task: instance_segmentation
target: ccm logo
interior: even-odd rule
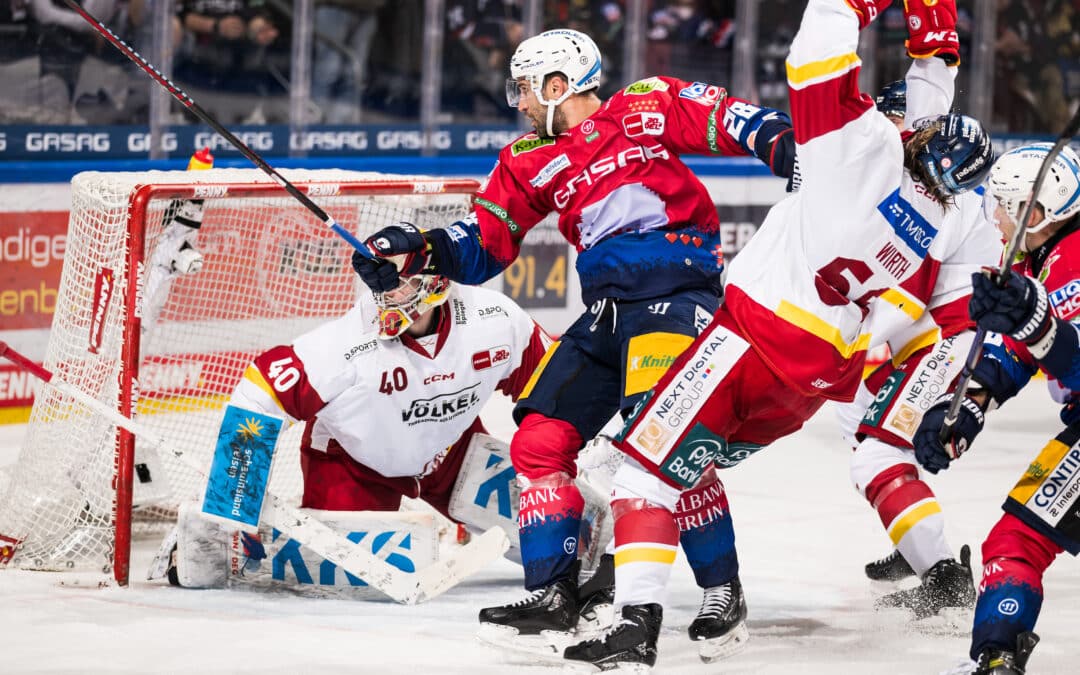
[[[424,379],[423,382],[425,385],[437,382],[444,381],[449,381],[454,379],[454,373],[449,373],[447,374],[438,374],[432,375]]]

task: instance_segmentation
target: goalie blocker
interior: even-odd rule
[[[245,588],[264,591],[287,590],[315,597],[382,598],[361,579],[344,572],[312,550],[271,528],[251,526],[258,523],[258,510],[251,514],[252,504],[261,503],[260,489],[264,490],[268,471],[243,468],[233,458],[250,456],[241,449],[249,436],[241,433],[231,442],[220,442],[202,508],[191,502],[181,507],[177,525],[165,538],[148,574],[149,580],[167,576],[172,584],[190,588]],[[326,511],[302,509],[404,572],[415,572],[439,560],[440,555],[456,545],[457,527],[435,511]],[[485,434],[475,434],[469,444],[450,499],[449,514],[471,533],[478,534],[496,526],[506,532],[512,543],[505,557],[520,563],[517,516],[519,490],[506,443]],[[582,529],[582,569],[591,572],[613,536],[612,522],[604,488],[612,480],[602,462],[581,472],[578,483],[587,499]],[[227,414],[223,429],[246,425],[251,412],[238,409],[239,413]],[[234,495],[248,507],[232,509]],[[240,475],[247,477],[241,491],[236,490]],[[230,518],[235,509],[244,515]]]

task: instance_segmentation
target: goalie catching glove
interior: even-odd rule
[[[904,10],[909,36],[905,43],[909,55],[913,58],[927,58],[935,56],[944,60],[947,65],[954,66],[959,64],[959,42],[956,29],[957,15],[955,0],[904,0]]]

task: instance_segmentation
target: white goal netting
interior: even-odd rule
[[[83,173],[73,178],[71,213],[64,265],[44,366],[55,375],[154,430],[187,455],[207,465],[220,421],[221,408],[250,360],[268,347],[283,344],[352,306],[361,290],[350,263],[352,247],[258,170],[217,169],[197,172]],[[165,453],[155,453],[80,404],[40,386],[22,449],[0,500],[0,567],[74,571],[99,570],[126,583],[130,520],[136,532],[171,516],[179,500],[197,496],[201,485],[196,474]],[[281,172],[344,227],[362,239],[378,228],[403,220],[425,228],[445,226],[465,216],[478,183],[336,170],[286,171]],[[203,224],[191,240],[203,259],[201,270],[164,276],[153,263],[179,200],[203,199]],[[299,498],[301,486],[297,453],[301,426],[295,426],[283,441],[270,487],[280,496]],[[125,477],[132,475],[133,507],[126,506]]]

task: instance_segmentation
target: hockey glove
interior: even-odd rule
[[[1033,279],[1019,274],[1009,274],[1003,287],[999,285],[996,270],[986,269],[972,275],[973,292],[969,302],[969,315],[982,329],[1008,335],[1016,340],[1030,344],[1038,343],[1052,328],[1053,320],[1045,287]]]
[[[904,43],[911,58],[928,58],[934,56],[941,58],[950,66],[958,65],[960,60],[958,35],[956,31],[957,15],[955,0],[905,0],[905,16],[910,38]]]
[[[385,292],[398,287],[401,282],[398,269],[391,261],[377,258],[373,259],[358,251],[354,251],[352,257],[352,267],[372,292]]]
[[[892,0],[846,0],[847,4],[853,9],[858,18],[860,30],[869,25],[881,13],[891,5]]]
[[[954,395],[950,393],[940,397],[936,403],[927,410],[912,440],[917,461],[924,468],[933,474],[948,468],[951,461],[957,458],[968,449],[976,436],[983,429],[984,419],[984,412],[976,401],[966,396],[958,411],[956,423],[951,427],[946,446],[941,443],[940,434],[945,418]]]
[[[431,263],[431,247],[426,237],[416,226],[403,222],[396,225],[385,227],[366,240],[365,244],[374,256],[375,260],[366,259],[358,252],[353,255],[353,267],[369,287],[376,292],[384,292],[397,287],[400,282],[399,275],[410,276],[422,273]]]

